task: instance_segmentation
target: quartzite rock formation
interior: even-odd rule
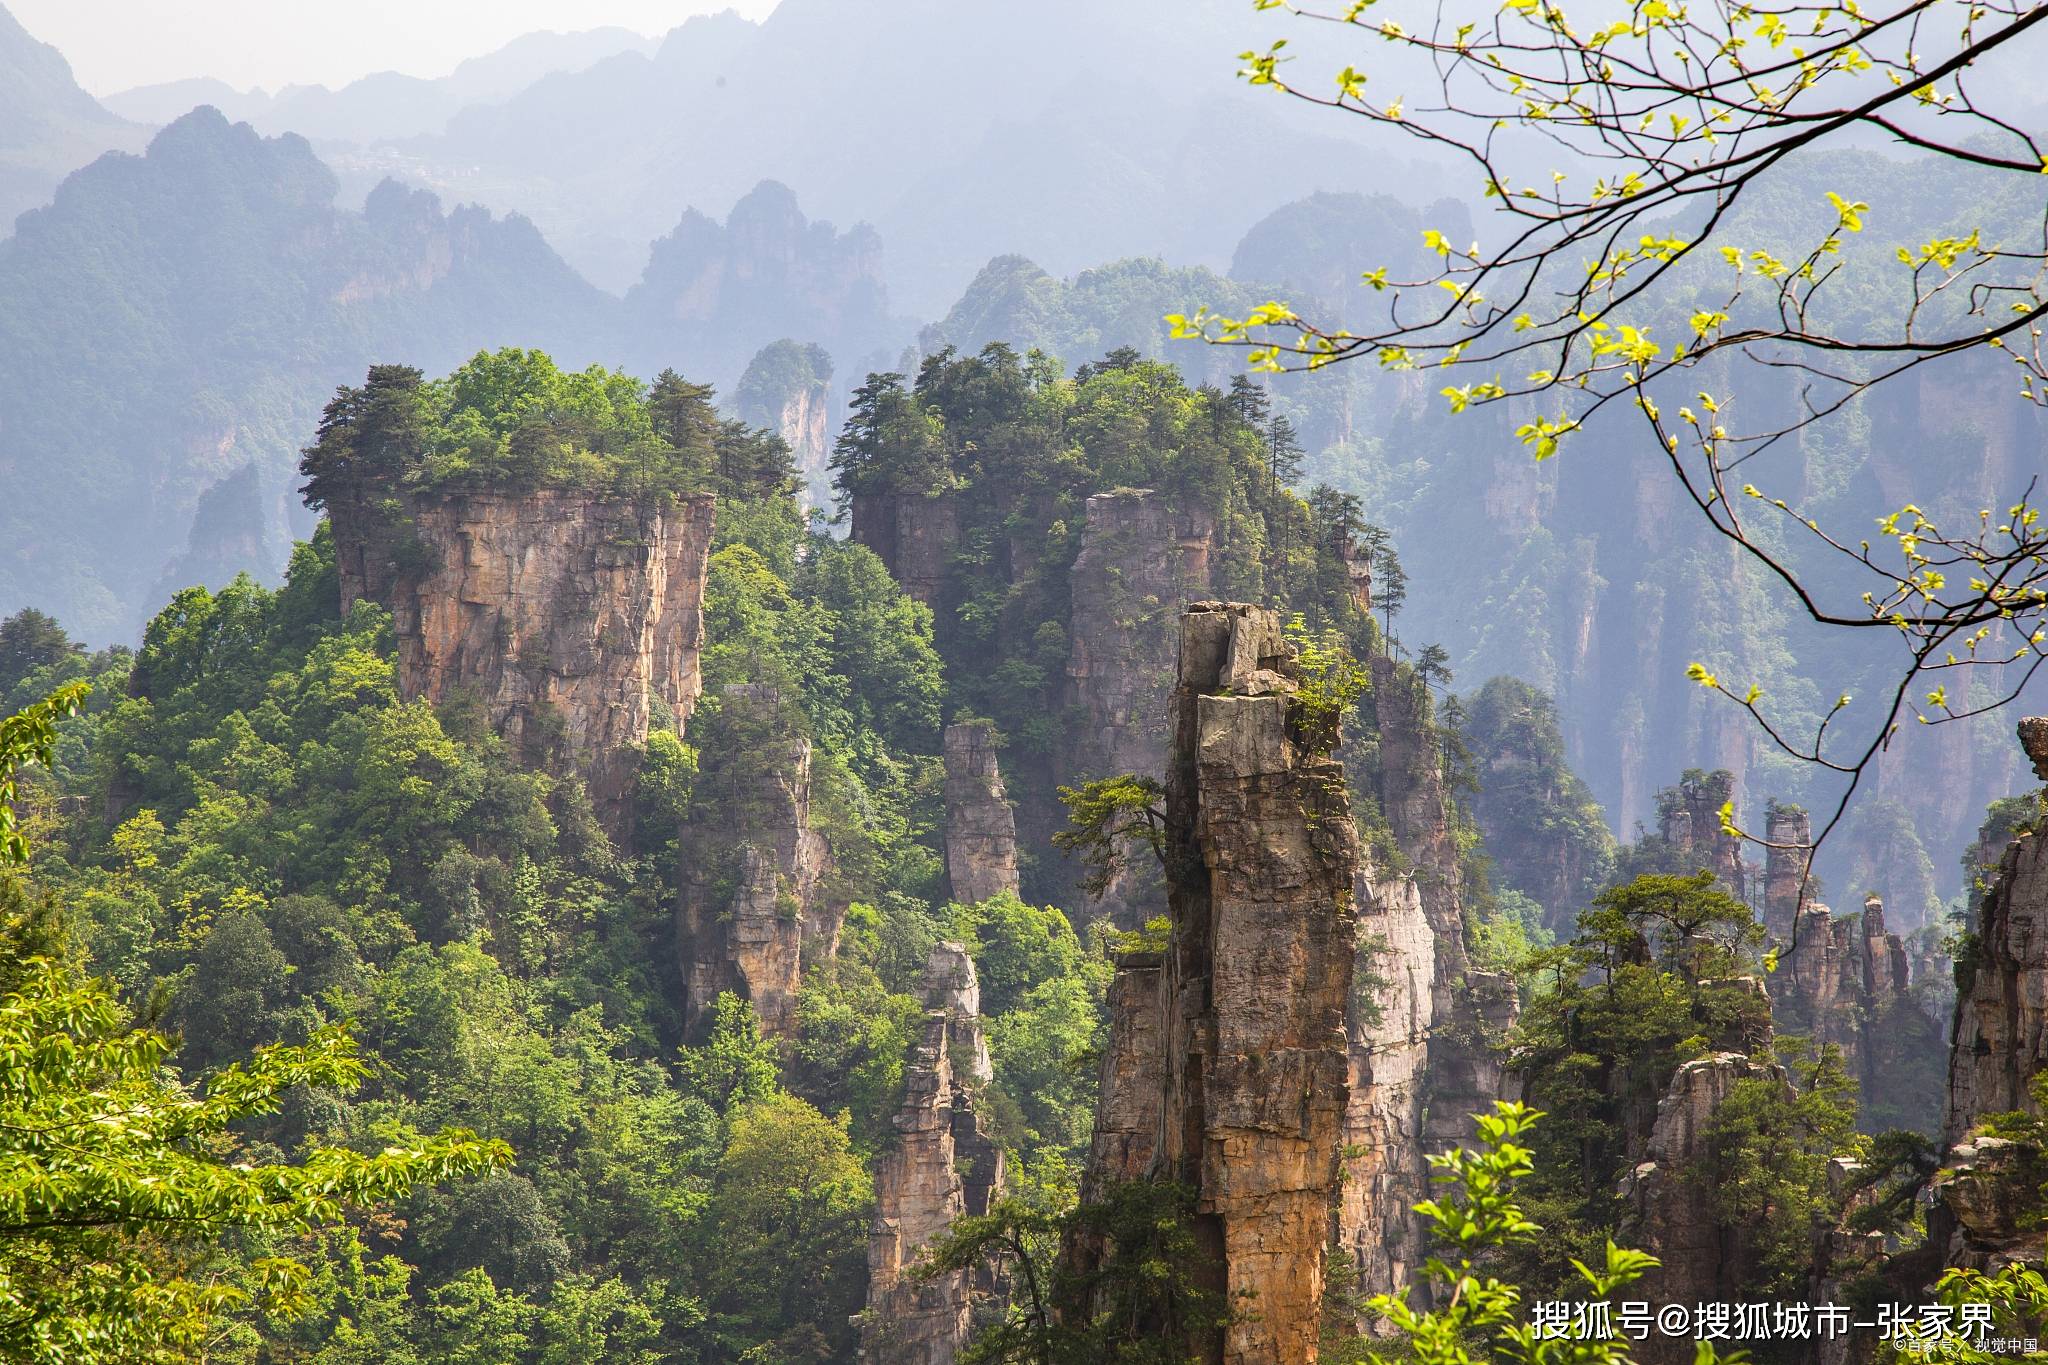
[[[1944,1139],[1957,1143],[1986,1116],[2011,1111],[2040,1112],[2031,1090],[2033,1079],[2048,1062],[2048,859],[2041,834],[2021,834],[2007,846],[1982,906],[1966,978],[1958,999],[1952,1049]],[[2020,736],[2039,774],[2048,768],[2048,719],[2030,718],[2020,723]]]
[[[1001,1150],[982,1133],[972,1104],[993,1073],[980,1025],[978,984],[969,954],[959,943],[941,942],[931,951],[924,986],[927,1009],[923,1034],[905,1069],[905,1097],[893,1121],[899,1142],[879,1160],[875,1175],[876,1211],[870,1234],[868,1300],[862,1319],[862,1360],[868,1365],[951,1365],[968,1340],[975,1296],[992,1288],[964,1270],[916,1281],[904,1277],[926,1246],[961,1216],[984,1214],[1001,1190],[1004,1176]]]
[[[1515,1023],[1519,1005],[1511,978],[1472,969],[1464,947],[1461,870],[1436,744],[1430,733],[1423,684],[1384,659],[1374,661],[1372,706],[1379,744],[1368,776],[1403,859],[1397,869],[1366,855],[1356,885],[1358,961],[1348,1024],[1350,1077],[1343,1196],[1338,1212],[1338,1244],[1353,1260],[1357,1293],[1398,1292],[1409,1285],[1425,1251],[1425,1227],[1412,1207],[1431,1193],[1426,1154],[1469,1140],[1473,1113],[1486,1112],[1503,1092],[1502,1064],[1495,1044]]]
[[[1162,965],[1127,957],[1118,975],[1098,1132],[1087,1181],[1093,1191],[1146,1160],[1146,1174],[1179,1182],[1195,1191],[1194,1236],[1204,1259],[1189,1271],[1238,1311],[1222,1330],[1196,1328],[1184,1345],[1194,1358],[1231,1365],[1294,1365],[1315,1360],[1328,1245],[1336,1202],[1348,1063],[1343,1022],[1351,983],[1355,929],[1350,902],[1359,854],[1340,764],[1299,744],[1295,656],[1272,610],[1238,604],[1196,603],[1183,616],[1167,790],[1167,875],[1172,934]],[[1148,1112],[1154,1125],[1149,1160],[1143,1128]]]
[[[1779,1031],[1840,1047],[1845,1069],[1859,1082],[1865,1118],[1883,1117],[1868,1128],[1931,1127],[1941,1108],[1939,1076],[1927,1063],[1942,1049],[1942,1031],[1911,991],[1911,960],[1900,937],[1887,931],[1883,903],[1872,895],[1859,916],[1834,916],[1826,906],[1809,902],[1799,910],[1793,942],[1770,981]]]
[[[1798,806],[1771,803],[1766,816],[1766,859],[1763,884],[1763,923],[1771,942],[1785,946],[1793,940],[1801,913],[1810,903],[1812,886],[1808,876],[1812,855],[1811,824],[1807,812]]]
[[[1945,1244],[1947,1264],[1987,1267],[2021,1256],[2038,1259],[2042,1246],[2039,1229],[2023,1232],[2014,1225],[2014,1212],[2048,1177],[2048,1161],[2029,1145],[1973,1132],[1988,1116],[2015,1111],[2040,1114],[2033,1083],[2048,1061],[2048,856],[2040,833],[2022,833],[2008,845],[1982,903],[1971,954],[1963,965],[1950,1054],[1942,1172],[1935,1185],[1940,1200],[1929,1216],[1929,1238]],[[2038,776],[2048,777],[2048,719],[2030,717],[2020,722],[2019,735]]]
[[[1781,1069],[1738,1051],[1719,1051],[1682,1063],[1672,1077],[1636,1166],[1622,1178],[1621,1193],[1629,1208],[1627,1235],[1618,1240],[1659,1257],[1660,1264],[1629,1290],[1629,1297],[1659,1304],[1739,1301],[1757,1266],[1757,1250],[1746,1228],[1726,1225],[1714,1209],[1715,1188],[1691,1170],[1708,1153],[1708,1135],[1716,1110],[1728,1099],[1739,1081],[1758,1080],[1785,1087],[1788,1083]],[[1692,1360],[1693,1343],[1652,1337],[1638,1348],[1645,1360]]]
[[[1742,840],[1722,829],[1721,810],[1735,800],[1736,783],[1733,775],[1724,769],[1706,773],[1687,772],[1678,786],[1659,792],[1659,833],[1690,870],[1710,870],[1728,893],[1738,899],[1749,900],[1753,868],[1742,859]]]
[[[440,703],[466,693],[481,701],[492,724],[525,761],[539,761],[559,744],[583,772],[600,818],[616,839],[626,837],[637,747],[645,743],[656,699],[682,727],[699,695],[703,597],[714,510],[709,496],[655,503],[544,488],[522,493],[463,491],[409,495],[397,510],[339,500],[331,507],[344,610],[360,598],[379,602],[392,612],[401,694]]]
[[[731,991],[751,1002],[764,1035],[784,1038],[794,1034],[796,997],[804,965],[833,953],[845,907],[828,899],[823,884],[830,865],[830,847],[810,823],[811,744],[799,736],[783,736],[728,759],[738,769],[727,798],[686,826],[681,839],[677,920],[679,963],[685,986],[685,1028],[693,1037],[720,992]],[[738,684],[723,689],[720,704],[757,728],[767,728],[782,699],[768,685]]]
[[[1015,815],[1007,799],[999,767],[996,731],[991,721],[970,721],[947,726],[943,738],[945,773],[945,859],[952,901],[971,905],[1004,893],[1016,894],[1019,888]]]
[[[1063,711],[1070,720],[1060,731],[1057,768],[1071,784],[1127,773],[1160,780],[1165,775],[1170,739],[1169,707],[1182,606],[1210,590],[1211,521],[1199,510],[1178,509],[1164,493],[1141,489],[1099,493],[1088,498],[1081,547],[1071,570],[1072,614]],[[1164,896],[1150,859],[1130,856],[1099,899],[1098,910],[1122,928],[1135,928],[1164,910]]]
[[[936,605],[950,573],[959,534],[959,515],[954,493],[917,491],[905,493],[857,493],[852,497],[850,539],[874,551],[909,596],[926,605]]]

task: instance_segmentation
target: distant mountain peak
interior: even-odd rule
[[[110,128],[122,128],[123,121],[108,111],[77,83],[68,61],[57,48],[36,38],[0,3],[0,147],[29,146],[40,130],[63,124],[95,125]]]

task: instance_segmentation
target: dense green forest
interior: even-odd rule
[[[139,649],[88,652],[38,611],[0,624],[0,695],[9,714],[75,682],[92,689],[22,793],[28,874],[5,873],[16,935],[35,923],[56,960],[115,982],[125,1016],[165,1037],[178,1072],[196,1079],[278,1043],[306,1047],[346,1028],[366,1063],[355,1085],[310,1079],[234,1123],[215,1152],[275,1162],[322,1147],[367,1152],[402,1130],[469,1132],[511,1155],[479,1176],[417,1186],[352,1218],[161,1241],[162,1266],[250,1289],[271,1257],[307,1267],[297,1295],[216,1304],[207,1359],[310,1362],[819,1361],[851,1359],[877,1159],[890,1148],[931,945],[963,942],[978,966],[994,1081],[980,1103],[1012,1169],[1003,1218],[1043,1229],[1068,1215],[1089,1137],[1115,935],[1064,871],[1026,868],[1033,898],[946,903],[939,840],[939,722],[983,715],[1007,738],[1022,811],[1066,774],[1057,718],[1085,499],[1143,485],[1214,518],[1216,590],[1293,611],[1301,639],[1385,663],[1376,685],[1413,692],[1449,791],[1466,945],[1478,964],[1520,977],[1528,1002],[1507,1048],[1542,1109],[1529,1209],[1556,1233],[1515,1272],[1536,1293],[1616,1231],[1617,1134],[1704,1039],[1759,1037],[1761,998],[1726,985],[1762,951],[1752,911],[1674,853],[1613,849],[1562,752],[1549,699],[1506,677],[1457,698],[1441,651],[1399,645],[1353,595],[1353,561],[1396,583],[1400,558],[1352,497],[1289,491],[1284,421],[1254,384],[1191,388],[1172,367],[1121,350],[1075,370],[998,345],[864,383],[834,458],[847,501],[966,492],[948,581],[931,606],[911,599],[872,550],[808,525],[780,439],[717,416],[711,392],[668,373],[650,385],[610,371],[564,372],[539,351],[483,353],[442,380],[387,366],[336,395],[303,461],[314,501],[401,489],[579,487],[641,499],[703,489],[719,499],[705,595],[704,699],[683,736],[657,729],[643,754],[633,854],[614,847],[573,772],[526,769],[460,698],[438,707],[399,695],[390,615],[368,601],[341,615],[335,546],[326,524],[296,549],[283,584],[183,590],[152,620]],[[804,976],[792,1037],[765,1038],[746,1000],[726,994],[694,1032],[681,1017],[672,904],[676,863],[715,859],[767,743],[812,746],[812,823],[828,836],[847,920],[837,953]],[[1795,1052],[1793,1091],[1764,1084],[1716,1121],[1714,1159],[1769,1174],[1727,1183],[1722,1218],[1767,1229],[1753,1290],[1779,1293],[1809,1268],[1800,1248],[1842,1214],[1825,1162],[1856,1150],[1854,1090],[1833,1051]],[[1376,803],[1382,719],[1365,703],[1349,719],[1356,813],[1377,859],[1408,860]],[[1171,603],[1115,604],[1135,628],[1168,630]],[[731,684],[771,685],[769,715],[727,700]]]

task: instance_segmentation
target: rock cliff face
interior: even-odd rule
[[[1688,773],[1678,786],[1659,792],[1659,833],[1690,870],[1710,869],[1727,892],[1739,899],[1750,900],[1753,869],[1742,859],[1742,841],[1723,831],[1719,814],[1723,806],[1736,798],[1736,781],[1731,771],[1719,770],[1707,773]]]
[[[1068,737],[1062,769],[1086,780],[1126,772],[1163,777],[1170,739],[1168,699],[1172,689],[1182,605],[1208,591],[1211,524],[1203,513],[1175,510],[1165,495],[1151,490],[1122,490],[1089,497],[1081,547],[1072,569],[1072,641],[1067,670],[1069,703],[1079,712]]]
[[[1163,953],[1141,951],[1120,955],[1106,999],[1109,1029],[1100,1069],[1096,1112],[1088,1160],[1080,1193],[1084,1202],[1098,1202],[1107,1184],[1131,1182],[1147,1175],[1160,1139],[1160,1106],[1164,1093],[1165,1044],[1161,985],[1165,961]]]
[[[805,481],[807,498],[812,506],[830,508],[833,496],[830,467],[833,421],[830,383],[834,367],[828,352],[817,344],[802,344],[785,338],[769,344],[754,356],[734,391],[733,407],[740,419],[753,426],[775,430],[789,447],[795,464]]]
[[[873,550],[908,594],[925,605],[936,604],[944,587],[959,534],[958,512],[953,493],[924,494],[870,493],[852,497],[850,539]]]
[[[2039,833],[2022,833],[2007,845],[1981,903],[1969,956],[1963,962],[1950,1048],[1942,1170],[1935,1183],[1937,1202],[1928,1215],[1929,1242],[1943,1248],[1947,1264],[1983,1268],[2040,1255],[2041,1233],[2016,1227],[2014,1214],[2048,1178],[2048,1157],[2030,1144],[1974,1133],[1988,1116],[2016,1111],[2039,1115],[2033,1082],[2048,1062],[2048,857]],[[2029,717],[2019,723],[2019,737],[2037,776],[2048,780],[2048,719]]]
[[[1690,1178],[1689,1168],[1707,1153],[1709,1129],[1716,1111],[1742,1080],[1758,1079],[1786,1086],[1783,1071],[1739,1052],[1723,1050],[1683,1063],[1673,1076],[1637,1163],[1622,1179],[1620,1191],[1629,1208],[1627,1244],[1656,1255],[1662,1263],[1631,1288],[1629,1296],[1659,1304],[1734,1301],[1757,1267],[1757,1250],[1743,1228],[1725,1226],[1713,1206],[1714,1189],[1708,1182]],[[1646,1360],[1691,1360],[1692,1343],[1653,1337],[1639,1348]]]
[[[868,1365],[951,1365],[968,1340],[976,1294],[990,1289],[963,1270],[915,1284],[904,1277],[927,1245],[961,1216],[985,1213],[1003,1185],[1002,1151],[982,1133],[972,1103],[993,1075],[980,1024],[978,983],[967,950],[957,943],[941,942],[931,952],[924,984],[926,1011],[923,1034],[906,1067],[904,1100],[893,1121],[899,1139],[876,1169],[876,1211],[870,1234],[868,1301],[862,1320],[862,1360]]]
[[[994,727],[990,722],[976,721],[947,726],[943,739],[945,770],[945,857],[952,900],[971,905],[1006,892],[1014,894],[1019,890],[1016,825],[1001,776]]]
[[[726,687],[719,701],[738,732],[767,736],[727,759],[720,799],[681,832],[677,922],[679,964],[684,983],[685,1030],[694,1037],[720,992],[731,991],[751,1002],[764,1035],[786,1038],[794,1033],[796,995],[804,965],[833,951],[846,908],[825,894],[831,854],[824,837],[810,825],[811,747],[807,739],[775,735],[772,719],[781,701],[773,687],[749,684]]]
[[[1180,1182],[1195,1191],[1195,1238],[1204,1258],[1192,1272],[1240,1313],[1223,1329],[1189,1329],[1188,1355],[1229,1365],[1288,1365],[1315,1360],[1325,1264],[1336,1203],[1348,1064],[1343,1023],[1352,978],[1355,926],[1350,904],[1359,856],[1340,764],[1300,747],[1293,721],[1297,669],[1274,612],[1241,604],[1195,603],[1183,615],[1167,789],[1167,874],[1172,935],[1162,962],[1127,958],[1119,974],[1101,1117],[1088,1178],[1092,1188],[1131,1169],[1144,1153],[1146,1111],[1154,1117],[1147,1174]]]
[[[1834,916],[1826,906],[1808,902],[1799,910],[1791,945],[1770,982],[1778,1030],[1840,1047],[1846,1070],[1860,1082],[1865,1130],[1905,1126],[1930,1129],[1941,1109],[1940,1078],[1930,1061],[1941,1053],[1942,1031],[1912,992],[1912,962],[1900,937],[1887,931],[1883,902],[1872,896],[1859,916]]]
[[[471,491],[418,495],[405,500],[396,515],[356,504],[331,507],[344,610],[360,598],[378,601],[393,613],[402,695],[439,703],[465,693],[481,701],[493,725],[528,762],[562,753],[583,773],[600,817],[616,838],[626,835],[637,747],[646,742],[653,702],[658,698],[681,728],[699,696],[702,604],[714,512],[710,497],[689,498],[661,507],[561,490],[515,493]]]
[[[1952,1045],[1944,1137],[1955,1143],[1987,1115],[2013,1111],[2040,1112],[2031,1092],[2032,1080],[2048,1062],[2048,859],[2040,834],[2022,834],[2008,845],[1983,905],[1966,982],[1959,996]]]
[[[1811,887],[1808,878],[1812,855],[1811,824],[1809,814],[1799,807],[1772,804],[1766,817],[1766,859],[1762,894],[1764,926],[1772,943],[1785,944],[1792,942],[1800,915],[1810,902]]]
[[[1209,590],[1213,526],[1205,513],[1176,509],[1165,495],[1151,490],[1123,490],[1093,495],[1087,501],[1082,543],[1071,572],[1073,609],[1056,767],[1070,784],[1125,773],[1160,779],[1165,776],[1170,739],[1169,705],[1182,607]],[[1097,910],[1122,928],[1134,928],[1164,911],[1166,899],[1149,858],[1132,857],[1100,897]]]
[[[1402,857],[1398,869],[1367,853],[1356,885],[1358,959],[1348,1022],[1350,1091],[1345,1123],[1346,1168],[1337,1243],[1354,1260],[1356,1290],[1365,1293],[1398,1291],[1410,1282],[1424,1252],[1425,1231],[1412,1206],[1430,1194],[1425,1155],[1471,1138],[1470,1115],[1487,1110],[1504,1089],[1496,1042],[1512,1027],[1519,1009],[1512,981],[1499,974],[1473,971],[1464,947],[1461,873],[1436,746],[1430,737],[1421,686],[1385,660],[1374,660],[1372,705],[1378,744],[1371,785]]]

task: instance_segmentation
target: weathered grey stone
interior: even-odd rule
[[[1196,1191],[1194,1237],[1207,1256],[1191,1271],[1239,1311],[1222,1331],[1177,1326],[1189,1355],[1230,1365],[1298,1365],[1315,1360],[1347,1095],[1349,1060],[1344,1027],[1357,934],[1351,904],[1358,852],[1340,763],[1297,746],[1291,723],[1293,658],[1273,611],[1240,604],[1203,602],[1184,613],[1167,790],[1167,874],[1172,935],[1162,964],[1128,958],[1121,971],[1088,1188],[1122,1177],[1145,1152],[1144,1116],[1154,1114],[1147,1174],[1181,1182]],[[1084,1258],[1104,1249],[1080,1246],[1069,1253]]]
[[[751,1002],[764,1036],[794,1036],[796,999],[804,966],[831,956],[847,907],[826,894],[831,851],[823,835],[810,825],[811,745],[807,739],[793,736],[727,761],[743,764],[735,801],[700,812],[681,832],[676,941],[683,980],[685,1033],[694,1038],[720,992],[732,991]],[[766,685],[736,684],[722,691],[720,705],[754,716],[773,715],[782,702],[775,688]]]
[[[876,1210],[870,1233],[868,1303],[861,1317],[861,1359],[869,1365],[951,1365],[969,1339],[976,1296],[995,1288],[963,1270],[925,1278],[907,1277],[927,1247],[964,1214],[985,1214],[1004,1182],[1002,1151],[982,1133],[972,1105],[992,1074],[978,1014],[979,992],[973,964],[962,944],[941,942],[931,952],[924,983],[926,1011],[923,1033],[905,1069],[905,1097],[893,1120],[898,1142],[879,1161],[875,1174]]]
[[[974,721],[947,726],[944,735],[945,788],[945,856],[952,900],[972,905],[1003,893],[1016,894],[1019,889],[1016,824],[1000,772],[995,731],[992,722]]]
[[[856,494],[851,503],[851,540],[874,550],[907,594],[927,606],[936,604],[948,577],[959,538],[959,513],[954,492],[930,492]]]
[[[708,495],[655,504],[553,488],[519,493],[468,491],[404,494],[374,503],[338,500],[331,508],[344,610],[360,598],[380,602],[392,613],[401,695],[440,703],[466,693],[481,702],[491,723],[526,762],[551,757],[557,745],[584,775],[600,819],[616,841],[627,839],[637,748],[646,742],[654,698],[664,703],[680,730],[699,695],[703,600],[714,508]]]
[[[1182,606],[1208,592],[1212,525],[1206,513],[1176,507],[1164,492],[1126,489],[1089,497],[1080,548],[1070,574],[1072,603],[1069,654],[1061,705],[1066,720],[1057,737],[1056,768],[1070,784],[1127,773],[1160,780],[1165,774],[1170,739],[1169,712]],[[1123,928],[1136,928],[1165,911],[1165,894],[1147,855],[1126,858],[1093,910]]]
[[[1357,886],[1359,948],[1349,1021],[1351,1092],[1345,1120],[1345,1180],[1337,1227],[1337,1244],[1352,1260],[1357,1293],[1399,1292],[1409,1287],[1426,1251],[1426,1228],[1412,1206],[1431,1195],[1426,1155],[1472,1139],[1472,1114],[1486,1112],[1508,1089],[1498,1045],[1518,1016],[1519,1002],[1511,979],[1473,970],[1465,950],[1462,873],[1437,746],[1430,733],[1421,685],[1384,660],[1374,660],[1372,698],[1378,735],[1375,793],[1401,856],[1399,868],[1381,866],[1369,855],[1363,860]]]
[[[1620,1242],[1658,1256],[1660,1265],[1631,1287],[1630,1296],[1657,1304],[1738,1301],[1757,1268],[1757,1251],[1748,1228],[1724,1224],[1714,1206],[1715,1191],[1708,1182],[1695,1178],[1691,1168],[1708,1154],[1708,1135],[1716,1112],[1742,1080],[1760,1080],[1790,1089],[1782,1069],[1737,1052],[1717,1052],[1681,1064],[1672,1078],[1636,1164],[1621,1180],[1620,1191],[1629,1208]],[[1644,1361],[1690,1361],[1694,1355],[1691,1341],[1652,1337],[1639,1348]]]

